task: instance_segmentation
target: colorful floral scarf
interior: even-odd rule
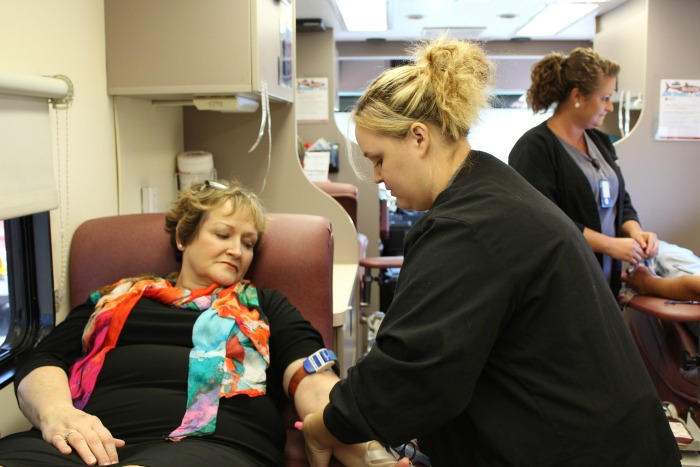
[[[249,282],[241,281],[225,288],[215,284],[204,289],[190,290],[174,287],[175,277],[164,278],[156,275],[146,275],[122,280],[93,292],[90,298],[96,305],[83,333],[83,357],[71,367],[69,381],[75,407],[83,409],[92,393],[107,353],[114,348],[129,313],[141,297],[151,298],[179,310],[202,311],[193,328],[193,348],[190,353],[189,363],[187,408],[181,425],[166,437],[177,442],[187,436],[203,436],[214,432],[220,396],[230,397],[240,394],[256,397],[266,393],[266,370],[269,365],[269,322],[260,310],[256,288]]]

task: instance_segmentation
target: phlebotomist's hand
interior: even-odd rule
[[[302,426],[306,444],[306,451],[311,467],[327,467],[333,454],[334,450],[340,450],[348,448],[357,450],[360,454],[354,457],[342,456],[344,465],[362,467],[370,466],[393,467],[409,467],[411,463],[407,457],[397,461],[385,452],[379,456],[367,456],[371,443],[364,443],[360,445],[344,445],[327,430],[323,421],[323,411],[318,411],[305,417]]]
[[[635,265],[643,259],[650,259],[656,256],[659,248],[657,235],[653,232],[643,231],[639,223],[634,220],[628,220],[622,224],[622,234],[634,240],[639,246],[642,251],[643,258],[633,262],[625,258],[618,258],[629,262],[633,265]]]
[[[623,226],[623,237],[614,237],[608,236],[587,227],[583,228],[583,234],[594,252],[605,254],[617,260],[627,262],[634,266],[646,259],[648,259],[656,255],[658,248],[658,242],[655,234],[648,232],[643,232],[636,221],[627,221]]]
[[[637,241],[632,238],[628,238],[608,237],[608,247],[604,252],[614,259],[627,262],[634,266],[645,259],[645,254],[643,248]]]
[[[645,259],[650,259],[655,257],[658,253],[658,249],[659,247],[657,235],[654,232],[640,231],[632,234],[632,238],[640,245],[644,252]]]

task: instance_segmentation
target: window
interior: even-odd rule
[[[4,221],[0,221],[0,345],[4,344],[8,333],[10,319],[9,306],[9,296],[7,270],[7,259],[5,238]]]
[[[16,362],[20,355],[29,350],[50,331],[54,324],[53,285],[49,213],[44,212],[37,214],[6,220],[0,220],[0,387],[8,383],[13,375]]]

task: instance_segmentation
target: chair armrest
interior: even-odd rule
[[[629,301],[628,306],[646,314],[653,316],[660,319],[679,322],[700,322],[700,305],[684,304],[667,304],[668,299],[641,295],[636,295]]]
[[[359,262],[360,265],[369,269],[379,269],[400,268],[403,263],[403,256],[379,256],[375,257],[361,258]]]

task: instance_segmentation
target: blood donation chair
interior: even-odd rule
[[[282,292],[290,301],[320,332],[327,348],[333,348],[332,301],[333,234],[329,219],[311,215],[270,213],[268,227],[247,276],[259,288],[275,288]],[[101,286],[122,278],[150,272],[166,275],[179,269],[164,228],[164,213],[122,215],[88,220],[78,227],[72,240],[69,269],[71,308],[84,302],[90,293]],[[303,435],[292,426],[298,418],[290,401],[283,412],[287,434],[285,453],[286,467],[308,466]],[[341,465],[334,461],[333,466]]]
[[[698,388],[698,340],[683,323],[700,321],[700,305],[678,303],[662,298],[640,295],[636,295],[622,305],[631,333],[661,400],[673,403],[684,420],[688,411],[697,423],[700,406]]]
[[[349,183],[326,181],[317,181],[313,183],[324,192],[333,198],[337,203],[341,205],[348,215],[356,228],[358,223],[358,187]],[[368,245],[368,238],[363,234],[359,232],[357,234],[358,238],[359,258],[365,258]]]
[[[325,181],[317,181],[313,183],[340,204],[344,209],[353,222],[354,225],[357,226],[358,200],[358,189],[355,185],[348,183]]]

